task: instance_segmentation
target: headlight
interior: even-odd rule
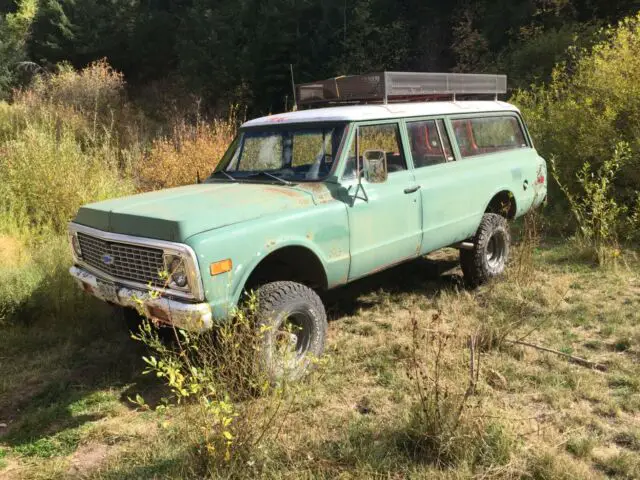
[[[169,287],[175,286],[181,289],[188,287],[188,273],[185,261],[182,257],[174,255],[167,255],[165,258],[165,265],[167,269],[169,283]]]

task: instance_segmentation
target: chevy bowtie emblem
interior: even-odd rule
[[[114,259],[111,255],[107,254],[106,254],[102,256],[102,260],[104,264],[109,266],[113,264],[114,263]]]

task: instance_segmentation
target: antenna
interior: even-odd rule
[[[296,88],[294,78],[293,66],[294,65],[290,64],[291,80],[292,84],[293,96],[293,101],[294,103],[292,112],[293,111],[297,111],[297,103]]]

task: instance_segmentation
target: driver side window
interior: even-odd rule
[[[357,127],[358,143],[354,139],[352,142],[343,178],[355,178],[356,174],[356,142],[358,146],[359,161],[362,169],[362,154],[367,150],[382,150],[386,152],[388,168],[388,172],[391,176],[394,172],[402,171],[407,169],[406,162],[402,149],[398,124],[369,125]]]

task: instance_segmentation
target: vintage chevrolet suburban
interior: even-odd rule
[[[496,100],[460,100],[460,95],[492,95],[506,91],[506,77],[489,75],[409,74],[385,72],[366,76],[346,77],[297,86],[299,104],[353,103],[268,116],[246,122],[213,173],[201,183],[82,206],[68,230],[75,262],[69,271],[87,293],[121,307],[135,307],[143,297],[147,316],[161,323],[201,331],[228,317],[248,289],[257,292],[259,321],[271,326],[266,345],[273,350],[283,339],[304,370],[309,354],[322,354],[328,322],[319,293],[447,246],[459,247],[462,270],[469,284],[478,285],[503,272],[509,254],[510,238],[508,222],[542,203],[546,196],[546,164],[536,151],[517,107]]]

